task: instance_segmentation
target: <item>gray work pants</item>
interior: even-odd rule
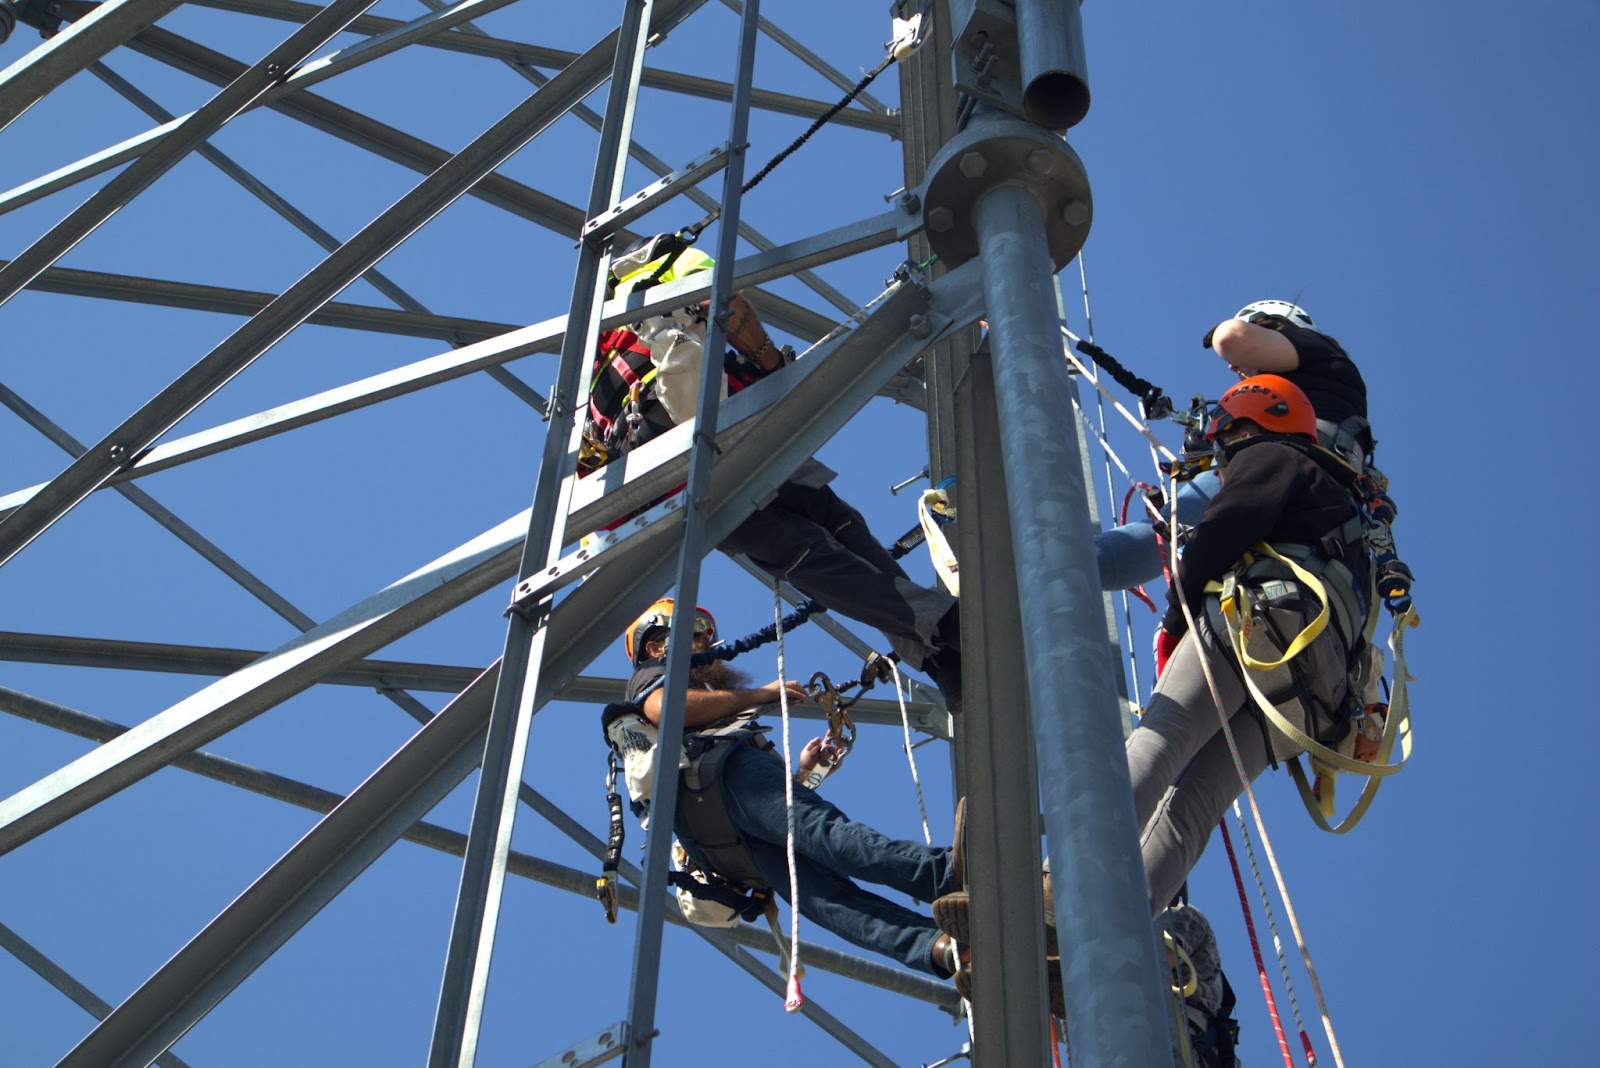
[[[1201,665],[1202,651],[1208,658],[1247,778],[1253,782],[1270,763],[1268,741],[1226,643],[1202,619],[1200,635],[1188,632],[1174,653],[1151,698],[1147,712],[1125,743],[1137,817],[1142,828],[1141,847],[1153,914],[1166,907],[1183,884],[1229,805],[1243,792]],[[1341,708],[1347,688],[1345,635],[1352,633],[1347,615],[1336,600],[1333,622],[1299,655],[1311,692],[1330,708]],[[1280,732],[1270,730],[1271,745],[1281,760],[1299,751]],[[1251,654],[1263,660],[1270,651],[1252,641]]]
[[[906,665],[920,668],[936,647],[935,630],[956,600],[942,589],[930,589],[912,581],[876,539],[861,514],[825,485],[811,486],[789,481],[780,486],[775,499],[745,520],[718,547],[729,554],[743,553],[764,570],[782,579],[833,611],[881,631]]]

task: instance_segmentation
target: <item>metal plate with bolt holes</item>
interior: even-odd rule
[[[601,1032],[580,1042],[563,1052],[540,1062],[533,1068],[591,1068],[621,1056],[626,1050],[628,1025],[626,1021],[621,1021]]]

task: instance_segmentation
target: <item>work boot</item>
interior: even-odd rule
[[[942,978],[950,978],[962,999],[970,1001],[972,988],[970,948],[957,940],[947,933],[940,933],[932,948],[932,959],[935,970]]]
[[[970,941],[970,895],[965,889],[938,897],[931,905],[931,913],[938,927],[964,945]],[[1054,918],[1050,874],[1046,871],[1043,875],[1043,894],[1045,902],[1045,945],[1047,957],[1059,958],[1059,947]]]
[[[940,930],[964,945],[968,943],[970,935],[969,917],[970,897],[969,893],[963,889],[938,897],[931,905],[931,913]]]
[[[966,890],[945,895],[935,900],[931,907],[933,918],[945,934],[935,944],[936,962],[940,946],[946,938],[960,944],[964,962],[968,953],[970,896]],[[1046,958],[1049,1002],[1052,1014],[1065,1019],[1064,988],[1053,922],[1046,926],[1047,953]],[[970,978],[966,979],[967,989],[963,990],[961,972],[955,972],[956,988],[969,1000]],[[1046,893],[1048,897],[1048,873],[1046,873]]]

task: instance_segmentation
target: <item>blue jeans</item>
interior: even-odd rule
[[[950,848],[888,838],[868,825],[855,821],[814,791],[794,785],[796,859],[800,914],[858,947],[888,956],[918,971],[935,975],[930,952],[939,932],[932,918],[860,888],[853,879],[879,884],[928,902],[956,889]],[[729,755],[723,769],[723,793],[730,818],[745,838],[749,853],[769,884],[788,901],[790,887],[786,856],[787,829],[783,763],[775,753],[746,746]],[[675,831],[692,858],[703,860],[680,814]]]
[[[1102,590],[1126,589],[1156,579],[1163,574],[1161,548],[1147,512],[1140,508],[1140,518],[1097,535],[1094,542]],[[1178,484],[1177,499],[1180,522],[1192,525],[1198,523],[1220,485],[1215,470],[1204,473],[1192,480]]]

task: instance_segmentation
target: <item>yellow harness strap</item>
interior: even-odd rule
[[[1396,618],[1388,644],[1395,657],[1395,685],[1375,760],[1370,763],[1349,758],[1319,743],[1290,721],[1264,694],[1253,676],[1285,666],[1321,633],[1327,625],[1329,600],[1326,587],[1308,570],[1261,542],[1253,550],[1282,563],[1314,593],[1322,607],[1317,616],[1294,638],[1278,661],[1259,662],[1245,651],[1253,621],[1248,615],[1241,616],[1236,568],[1221,582],[1208,583],[1205,591],[1218,593],[1230,646],[1241,665],[1249,669],[1241,673],[1251,697],[1273,726],[1308,755],[1317,780],[1314,788],[1308,781],[1297,756],[1288,760],[1289,769],[1309,814],[1320,829],[1340,835],[1355,827],[1370,806],[1383,779],[1398,772],[1410,758],[1412,745],[1404,652],[1404,629],[1420,624],[1413,607]],[[1337,825],[1329,824],[1334,816],[1334,778],[1339,771],[1368,779],[1352,811]],[[1401,750],[1400,760],[1390,763],[1397,740]]]

